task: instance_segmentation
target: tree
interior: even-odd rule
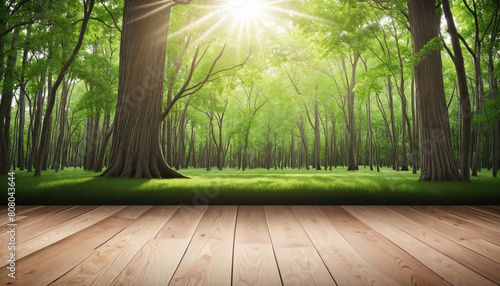
[[[114,124],[114,130],[110,161],[110,165],[101,176],[112,177],[157,178],[186,178],[186,177],[172,169],[166,162],[162,153],[160,143],[160,129],[163,95],[163,85],[168,25],[171,6],[177,4],[167,5],[156,10],[152,13],[147,9],[141,8],[155,2],[151,0],[134,1],[126,0],[124,5],[122,34],[120,50],[120,66],[118,96]]]
[[[461,179],[452,151],[450,135],[449,121],[444,93],[444,89],[440,51],[427,43],[435,43],[438,36],[439,23],[436,13],[435,1],[431,0],[408,0],[408,6],[410,27],[414,54],[420,57],[414,67],[417,98],[420,107],[419,111],[421,120],[421,153],[422,167],[419,181],[460,181]]]
[[[454,55],[453,59],[457,73],[460,98],[460,105],[462,109],[463,119],[462,132],[463,135],[460,153],[460,167],[463,181],[470,181],[470,165],[471,143],[471,129],[472,115],[466,76],[462,51],[460,46],[458,34],[451,11],[449,1],[447,0],[443,0],[443,9],[453,47]]]

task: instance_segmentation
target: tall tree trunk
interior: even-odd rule
[[[356,129],[354,111],[354,107],[355,91],[354,93],[356,71],[357,63],[360,57],[360,53],[356,52],[354,55],[354,59],[352,65],[352,69],[351,82],[347,92],[348,94],[348,111],[349,115],[348,116],[349,136],[348,157],[348,171],[353,171],[358,169],[355,159],[356,134]]]
[[[42,117],[44,97],[45,77],[43,73],[40,80],[41,85],[36,94],[34,105],[34,112],[33,110],[34,117],[34,121],[31,151],[29,156],[28,165],[28,172],[31,172],[35,161],[35,156],[38,152],[38,146],[39,140],[42,121]]]
[[[314,129],[315,136],[314,147],[315,151],[314,156],[315,166],[316,170],[321,170],[320,151],[320,132],[319,113],[319,109],[317,99],[315,100],[314,111],[314,118],[315,116],[314,124],[315,128]]]
[[[390,113],[390,123],[392,135],[391,134],[392,140],[391,139],[392,147],[391,145],[392,160],[392,165],[393,170],[399,171],[398,155],[397,146],[397,137],[395,121],[394,109],[393,104],[392,85],[392,81],[390,77],[387,78],[388,82],[388,86],[387,84],[388,92],[388,105]]]
[[[150,15],[150,10],[141,8],[156,3],[152,0],[133,1],[126,0],[124,6],[124,11],[120,50],[120,70],[117,106],[115,116],[110,165],[101,176],[114,177],[157,178],[186,178],[175,171],[167,164],[161,151],[160,140],[160,129],[163,94],[163,85],[165,66],[165,55],[170,11],[169,7],[160,8]]]
[[[104,165],[104,158],[106,153],[109,140],[112,134],[112,129],[113,127],[110,128],[110,114],[109,114],[107,115],[106,115],[103,121],[102,134],[101,138],[101,142],[97,158],[93,168],[94,172],[101,172]]]
[[[411,91],[412,121],[413,131],[414,131],[412,140],[413,142],[413,148],[411,157],[412,165],[412,174],[416,174],[420,166],[419,159],[419,150],[418,146],[419,138],[419,127],[417,118],[418,116],[418,111],[415,110],[419,110],[418,104],[415,104],[415,84],[414,77],[412,77],[411,86]]]
[[[60,105],[59,106],[59,134],[53,160],[52,167],[57,173],[60,167],[61,157],[65,135],[66,127],[65,125],[66,121],[66,111],[67,99],[69,91],[68,84],[68,79],[63,79]]]
[[[246,131],[244,146],[243,156],[242,163],[242,171],[245,171],[246,167],[247,169],[248,161],[248,143],[249,133],[250,129],[248,128]]]
[[[18,153],[18,166],[21,171],[23,171],[25,166],[24,141],[25,115],[25,99],[27,96],[25,88],[26,86],[25,78],[25,74],[27,62],[28,52],[29,52],[28,47],[25,47],[23,52],[22,67],[22,71],[20,81],[20,89],[19,108],[20,112],[19,127]],[[31,25],[28,25],[26,39],[30,37],[31,33]],[[25,42],[26,46],[29,42],[26,40]]]
[[[295,147],[295,138],[294,129],[292,128],[291,136],[290,151],[290,166],[293,170],[296,166]]]
[[[493,124],[495,125],[493,126],[494,132],[493,139],[494,145],[493,143],[492,173],[493,177],[497,177],[500,161],[500,119],[497,119]],[[490,91],[490,97],[495,100],[498,96],[498,84],[495,78],[494,71],[494,64],[495,62],[493,56],[493,52],[489,52],[488,69],[488,76]]]
[[[16,28],[13,34],[11,44],[11,50],[7,57],[7,64],[2,90],[2,96],[0,102],[0,150],[0,175],[5,175],[9,172],[10,166],[10,154],[11,156],[10,136],[11,110],[12,100],[14,96],[14,71],[17,59],[17,43],[20,28]]]
[[[471,127],[472,115],[466,76],[462,51],[460,46],[458,34],[451,11],[448,0],[443,0],[443,10],[446,18],[449,34],[452,42],[454,54],[454,62],[457,74],[460,97],[460,103],[463,121],[462,124],[462,138],[460,154],[460,168],[463,181],[470,181],[470,163],[471,141]]]
[[[422,169],[419,181],[454,181],[461,180],[461,176],[458,170],[453,154],[452,150],[448,115],[445,98],[442,71],[441,55],[439,50],[433,50],[414,67],[417,93],[417,100],[420,106],[421,124],[421,139]],[[415,53],[419,52],[429,41],[438,36],[439,25],[437,17],[435,4],[434,0],[408,0],[409,19],[411,32],[413,51]]]

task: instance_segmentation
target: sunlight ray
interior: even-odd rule
[[[145,13],[140,16],[133,19],[130,23],[135,23],[133,22],[139,21],[150,16],[163,10],[163,9],[167,9],[173,5],[169,3],[169,4],[164,5],[159,7],[155,9],[153,9],[147,13]]]
[[[268,9],[279,12],[289,14],[294,15],[305,18],[310,19],[332,24],[336,24],[334,22],[317,17],[309,15],[302,13],[297,12],[290,10],[288,10],[273,6],[269,6]]]
[[[203,33],[194,43],[195,44],[199,43],[200,42],[204,39],[209,35],[223,23],[227,20],[227,16],[224,16],[209,29],[204,32]]]
[[[191,23],[180,30],[170,35],[172,37],[174,37],[178,35],[178,34],[182,34],[188,30],[189,30],[196,27],[197,26],[202,24],[212,18],[226,11],[222,10],[218,10],[220,11],[213,12],[199,19],[192,23]]]

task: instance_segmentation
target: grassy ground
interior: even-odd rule
[[[248,170],[244,172],[235,170],[211,171],[190,169],[180,171],[192,179],[163,180],[102,178],[95,173],[71,168],[55,173],[51,170],[42,173],[42,177],[34,178],[32,173],[16,171],[16,204],[190,204],[368,204],[500,204],[500,178],[494,179],[489,171],[484,171],[467,183],[443,182],[417,182],[419,175],[408,172],[396,172],[391,169],[382,169],[380,173],[361,167],[359,171],[349,172],[342,168],[337,168],[332,171],[300,170]],[[0,176],[5,192],[7,191],[7,176]]]

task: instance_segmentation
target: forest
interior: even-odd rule
[[[296,0],[144,0],[70,1],[10,0],[0,2],[1,167],[1,176],[16,170],[37,178],[75,168],[96,176],[130,178],[186,178],[184,171],[195,169],[211,171],[233,169],[242,175],[256,169],[354,173],[362,169],[378,172],[383,168],[416,174],[413,180],[466,182],[479,175],[496,178],[500,161],[500,100],[497,95],[500,76],[500,2],[493,0]]]

